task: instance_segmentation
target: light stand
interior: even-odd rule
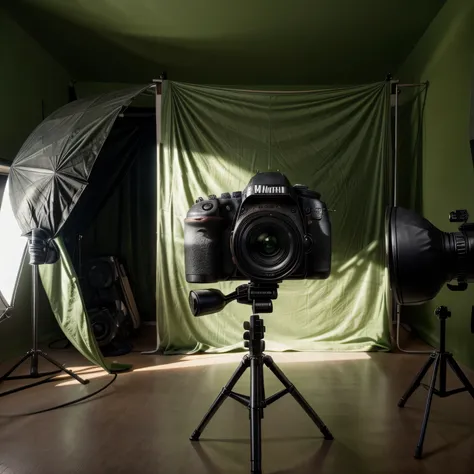
[[[32,348],[10,369],[0,378],[0,383],[9,380],[46,378],[33,383],[0,393],[0,397],[15,393],[50,381],[57,374],[63,372],[84,385],[90,382],[82,378],[52,358],[47,354],[38,348],[38,326],[39,304],[39,274],[38,265],[55,263],[59,257],[58,252],[53,241],[49,239],[45,231],[41,229],[33,229],[28,240],[28,246],[30,257],[30,264],[32,267]],[[39,372],[39,358],[41,357],[57,367],[57,370],[46,372]],[[30,373],[27,375],[21,375],[13,376],[11,375],[22,363],[28,360],[30,361]]]
[[[264,322],[258,315],[254,314],[244,324],[245,332],[243,336],[245,347],[249,349],[249,353],[244,356],[240,364],[211,406],[199,425],[190,437],[190,441],[198,441],[205,428],[225,400],[229,397],[246,406],[250,412],[251,468],[251,474],[261,474],[261,464],[262,460],[261,449],[261,421],[264,416],[264,409],[288,393],[294,398],[320,430],[326,440],[332,440],[333,436],[321,419],[270,356],[264,354],[265,344],[263,339],[265,331]],[[235,299],[241,303],[252,304],[253,312],[272,312],[272,299],[276,299],[278,284],[260,285],[251,283],[247,285],[241,285],[235,292],[228,296],[221,295],[225,300],[225,304]],[[264,364],[286,388],[266,398],[265,395],[263,369]],[[251,381],[250,396],[237,393],[232,390],[247,368],[250,368],[250,377]],[[190,299],[194,314],[205,314],[198,311],[199,299],[199,294],[206,296],[206,292],[212,292],[219,293],[215,290],[203,290],[199,292],[194,292]]]
[[[474,388],[469,381],[467,377],[455,360],[453,355],[446,351],[446,320],[452,315],[446,306],[441,306],[435,309],[435,314],[438,318],[440,322],[440,348],[432,353],[428,360],[417,375],[412,384],[401,398],[398,404],[399,408],[403,408],[410,397],[420,385],[428,389],[428,393],[423,421],[419,440],[415,452],[415,458],[422,459],[423,445],[430,413],[432,399],[434,395],[445,398],[455,394],[468,391],[474,399]],[[447,370],[448,364],[458,378],[463,383],[464,387],[451,390],[446,390]],[[422,380],[434,362],[433,374],[429,385],[422,384]],[[439,371],[439,388],[436,390],[436,383]]]

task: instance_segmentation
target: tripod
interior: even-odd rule
[[[261,474],[261,464],[262,460],[261,449],[261,421],[264,416],[264,409],[287,394],[291,394],[319,429],[326,440],[332,440],[333,436],[321,419],[273,360],[270,356],[264,354],[265,343],[263,339],[265,331],[264,322],[259,316],[254,314],[244,324],[245,333],[243,337],[245,347],[249,349],[249,354],[246,354],[230,379],[221,391],[190,438],[191,441],[198,441],[202,433],[223,402],[229,397],[244,405],[250,410],[251,474]],[[241,286],[238,290],[242,293],[242,288],[248,288],[248,298],[252,300],[254,313],[258,307],[263,312],[272,312],[272,304],[270,299],[261,297],[273,291],[276,299],[276,288],[266,290],[250,284]],[[265,399],[263,370],[264,364],[286,388]],[[250,368],[251,383],[250,392],[250,397],[233,391],[235,385],[248,368]]]
[[[42,379],[30,384],[0,393],[0,397],[15,393],[50,381],[57,374],[64,372],[68,375],[84,385],[90,382],[85,380],[38,348],[38,324],[39,302],[39,277],[38,264],[45,263],[54,263],[59,257],[52,241],[46,240],[46,233],[40,229],[33,229],[29,242],[30,263],[32,268],[32,348],[0,378],[0,383],[7,380],[30,379]],[[28,360],[30,361],[30,373],[27,375],[22,375],[12,376],[11,374],[22,364]],[[39,359],[43,358],[59,369],[47,372],[39,372]]]
[[[474,388],[469,381],[467,377],[455,360],[452,354],[446,351],[446,320],[452,315],[446,306],[441,306],[435,309],[435,314],[438,318],[440,322],[440,348],[432,353],[429,358],[416,377],[411,385],[398,402],[398,407],[403,408],[410,397],[421,384],[428,389],[428,393],[423,421],[419,440],[416,448],[414,457],[418,459],[422,459],[423,445],[429,417],[433,395],[437,395],[441,398],[445,398],[455,394],[468,391],[474,399]],[[446,386],[447,372],[447,365],[451,366],[450,367],[464,386],[453,390],[447,390]],[[434,367],[430,385],[420,383],[434,362]],[[436,390],[436,383],[439,371],[439,388]]]

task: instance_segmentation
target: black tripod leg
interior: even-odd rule
[[[199,425],[190,437],[190,441],[195,441],[199,440],[200,436],[209,422],[222,404],[228,396],[237,382],[246,370],[250,365],[250,358],[246,355],[242,360],[240,364],[228,382],[221,391],[213,403],[208,411],[203,418]]]
[[[326,440],[330,440],[334,439],[328,428],[314,410],[295,387],[289,380],[279,367],[278,367],[270,356],[264,356],[264,363],[284,386],[312,420],[316,424]]]
[[[256,357],[251,359],[251,382],[250,405],[250,418],[251,456],[251,474],[261,474],[261,462],[262,458],[261,453],[261,421],[263,417],[263,397],[262,390],[263,386],[262,382],[263,378],[263,368],[262,357]]]
[[[416,390],[420,386],[421,382],[425,376],[432,364],[437,360],[436,356],[431,355],[427,362],[425,364],[420,371],[416,376],[414,380],[408,389],[401,398],[398,403],[398,407],[404,407],[406,403],[410,397]]]
[[[428,393],[424,417],[421,430],[419,441],[416,448],[414,457],[421,460],[423,449],[423,445],[430,413],[431,405],[434,392],[436,384],[437,373],[439,368],[441,355],[437,355],[436,359],[431,382]]]
[[[451,354],[447,357],[447,361],[449,365],[454,372],[462,383],[463,383],[467,390],[474,399],[474,388],[464,373]]]
[[[87,380],[83,379],[72,371],[67,368],[63,365],[56,361],[50,357],[45,353],[41,351],[38,351],[37,354],[41,356],[52,364],[59,368],[62,372],[63,371],[73,378],[79,382],[84,385],[89,383],[89,380]]]
[[[1,382],[7,379],[17,368],[31,356],[31,352],[28,352],[6,373],[1,377],[0,378],[0,382]]]

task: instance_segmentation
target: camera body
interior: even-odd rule
[[[187,213],[184,226],[186,280],[191,283],[208,283],[229,280],[250,280],[256,282],[275,282],[287,279],[324,279],[329,277],[331,269],[331,226],[326,205],[320,199],[320,194],[302,185],[292,186],[287,178],[279,172],[256,173],[242,192],[224,193],[218,198],[212,194],[207,201],[200,197]]]

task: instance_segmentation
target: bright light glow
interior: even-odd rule
[[[204,354],[184,356],[156,356],[156,365],[136,368],[131,372],[126,372],[120,375],[121,377],[139,372],[149,372],[184,369],[198,367],[226,364],[238,364],[242,358],[242,352],[238,353],[218,354]],[[270,352],[268,353],[278,363],[306,363],[369,360],[371,356],[364,352]],[[90,366],[82,366],[69,368],[78,373],[85,378],[92,379],[110,375],[101,368]],[[68,381],[60,382],[59,376],[57,386],[68,386],[80,383],[65,376],[63,377]]]
[[[13,299],[26,245],[26,238],[21,236],[21,231],[18,225],[12,210],[9,195],[9,181],[8,179],[4,192],[0,213],[0,292],[8,305],[13,305]]]
[[[372,253],[374,253],[380,243],[377,241],[372,241],[368,246],[363,249],[357,254],[338,268],[335,273],[342,273],[351,268],[355,267],[359,267],[365,263]]]
[[[83,378],[90,380],[106,376],[110,376],[110,374],[100,367],[94,366],[75,366],[73,367],[69,367],[69,369],[81,376]],[[67,386],[71,385],[80,384],[81,383],[71,378],[65,374],[60,374],[54,379],[58,381],[57,386]]]
[[[329,352],[301,352],[297,353],[267,353],[278,363],[306,363],[317,362],[361,360],[370,359],[368,354],[360,352],[347,352],[343,353]],[[156,371],[189,368],[231,363],[240,361],[242,358],[242,354],[237,354],[214,355],[204,356],[206,355],[188,356],[182,357],[178,362],[170,363],[148,367],[138,368],[133,372]]]

